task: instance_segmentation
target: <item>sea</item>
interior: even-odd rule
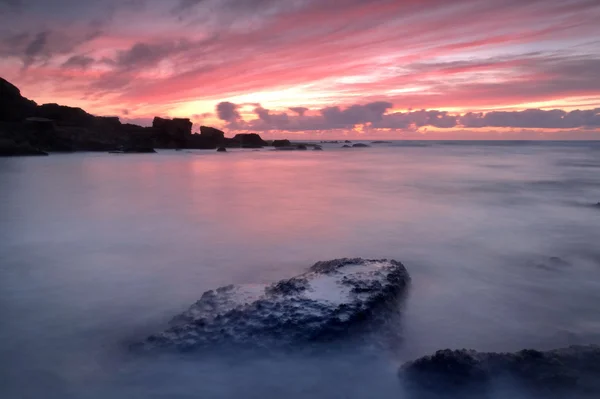
[[[412,398],[397,375],[401,364],[444,348],[486,351],[514,351],[529,347],[542,350],[581,344],[600,344],[600,169],[600,142],[397,141],[364,148],[341,148],[342,144],[323,144],[324,151],[231,150],[227,152],[159,150],[157,154],[74,153],[35,157],[0,158],[0,399],[215,398]],[[314,262],[345,257],[382,258],[402,261],[413,278],[407,297],[397,305],[397,321],[386,326],[387,334],[369,334],[357,340],[340,336],[338,340],[305,350],[235,352],[225,348],[208,352],[139,354],[130,345],[164,329],[171,318],[189,307],[207,290],[231,284],[270,283],[304,273]]]

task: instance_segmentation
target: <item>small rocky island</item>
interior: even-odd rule
[[[236,134],[233,138],[226,138],[224,132],[213,127],[201,126],[199,132],[193,134],[191,120],[186,118],[167,119],[155,117],[151,127],[144,127],[132,124],[122,124],[118,117],[93,116],[82,109],[55,104],[38,105],[33,101],[22,96],[18,88],[4,79],[0,77],[0,156],[37,155],[46,155],[51,152],[97,151],[119,153],[152,153],[155,148],[164,149],[190,149],[251,148],[294,146],[287,140],[264,141],[257,133]]]

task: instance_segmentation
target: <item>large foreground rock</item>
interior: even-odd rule
[[[170,328],[163,332],[149,337],[142,346],[148,348],[165,347],[186,350],[206,347],[221,343],[247,346],[277,346],[304,342],[336,339],[349,334],[354,327],[376,320],[377,316],[391,307],[395,308],[398,298],[406,291],[410,278],[403,264],[393,260],[370,260],[358,259],[340,259],[317,263],[305,273],[293,278],[270,285],[260,285],[228,286],[204,293],[201,298],[185,312],[172,320]]]
[[[427,392],[447,395],[449,397],[464,397],[454,395],[474,395],[478,397],[488,391],[513,389],[515,391],[540,397],[600,397],[600,346],[573,346],[568,348],[548,351],[525,350],[514,353],[484,353],[468,350],[442,350],[431,356],[424,357],[404,365],[400,371],[400,375],[411,389],[419,391],[423,394]]]

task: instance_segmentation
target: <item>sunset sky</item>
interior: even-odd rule
[[[99,0],[0,0],[0,75],[18,86],[24,95],[40,103],[54,102],[79,107],[97,115],[118,115],[123,122],[147,124],[156,116],[192,118],[196,127],[203,123],[231,131],[255,131],[267,136],[325,138],[360,137],[400,139],[509,138],[600,139],[600,0]]]

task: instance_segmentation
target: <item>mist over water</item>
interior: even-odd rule
[[[0,160],[0,398],[324,398],[407,397],[396,374],[402,363],[444,348],[470,348],[482,351],[512,351],[524,348],[548,349],[577,344],[600,343],[600,209],[593,206],[600,201],[600,143],[401,142],[364,149],[343,149],[327,144],[323,152],[234,151],[226,154],[198,151],[117,156],[105,154],[74,154]],[[343,257],[392,258],[405,264],[413,279],[408,298],[383,333],[286,353],[242,353],[220,352],[144,356],[130,352],[127,345],[163,329],[170,318],[198,300],[204,291],[229,284],[268,283],[302,273],[316,261]]]

